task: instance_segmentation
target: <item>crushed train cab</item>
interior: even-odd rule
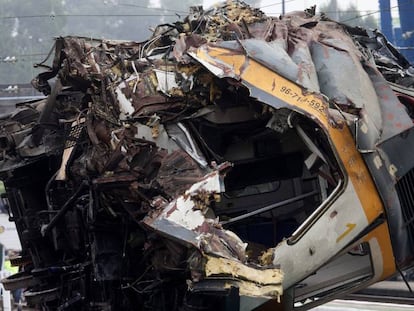
[[[33,80],[33,85],[48,96],[43,100],[18,104],[16,111],[0,119],[0,178],[4,181],[11,218],[16,224],[23,250],[22,256],[15,261],[23,271],[2,281],[8,290],[24,286],[27,303],[43,310],[137,310],[230,310],[250,310],[270,307],[276,310],[305,310],[368,286],[412,264],[414,224],[414,125],[414,70],[380,33],[339,24],[309,10],[273,18],[241,2],[233,1],[206,10],[194,6],[184,21],[158,26],[146,42],[127,42],[74,37],[57,38],[52,66]]]

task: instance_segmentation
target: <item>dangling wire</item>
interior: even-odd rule
[[[400,269],[398,265],[396,265],[397,270],[401,276],[407,287],[410,293],[413,294],[413,291],[406,277],[403,273],[401,269]]]

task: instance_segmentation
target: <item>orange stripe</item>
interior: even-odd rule
[[[369,242],[369,240],[376,238],[380,246],[381,251],[383,260],[383,272],[381,276],[381,280],[389,277],[396,272],[395,259],[393,253],[388,226],[389,225],[385,222],[366,235],[363,241]]]
[[[328,133],[332,143],[334,145],[360,200],[369,223],[376,219],[383,211],[383,206],[371,176],[360,154],[356,149],[354,140],[350,131],[346,125],[341,128],[331,126],[327,114],[327,103],[315,94],[305,94],[301,87],[265,67],[259,63],[242,55],[235,54],[231,51],[225,49],[213,47],[209,47],[208,55],[202,50],[197,50],[197,56],[201,59],[212,64],[211,57],[225,63],[233,68],[235,74],[239,76],[245,81],[265,92],[280,99],[285,102],[302,110],[314,117]]]

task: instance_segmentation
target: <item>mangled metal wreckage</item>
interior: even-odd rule
[[[150,40],[140,43],[99,40],[77,37],[57,38],[52,66],[33,80],[34,87],[48,95],[44,100],[20,104],[15,112],[1,119],[1,177],[5,184],[11,217],[16,223],[23,248],[22,256],[14,260],[23,271],[2,281],[7,289],[25,287],[26,302],[43,309],[128,310],[248,310],[265,305],[286,310],[295,308],[304,310],[365,287],[411,264],[413,256],[414,151],[412,67],[379,33],[345,26],[305,11],[273,19],[239,1],[205,10],[195,7],[183,22],[158,26]]]

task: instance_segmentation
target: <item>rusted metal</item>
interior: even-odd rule
[[[412,216],[409,207],[414,160],[410,152],[414,148],[413,101],[413,68],[378,32],[349,27],[314,14],[314,9],[273,18],[239,1],[232,1],[210,8],[194,7],[183,21],[156,27],[152,37],[143,42],[111,41],[72,36],[56,38],[55,55],[50,68],[36,77],[31,84],[49,96],[43,101],[18,104],[17,111],[0,119],[0,177],[5,182],[7,204],[18,229],[24,256],[32,259],[22,264],[27,283],[26,301],[44,310],[68,309],[97,310],[164,310],[166,306],[172,310],[230,310],[230,305],[245,310],[258,307],[271,300],[281,308],[291,310],[295,304],[306,310],[331,299],[357,290],[393,274],[398,268],[409,267],[414,254]],[[346,264],[351,255],[353,259],[352,267]]]

